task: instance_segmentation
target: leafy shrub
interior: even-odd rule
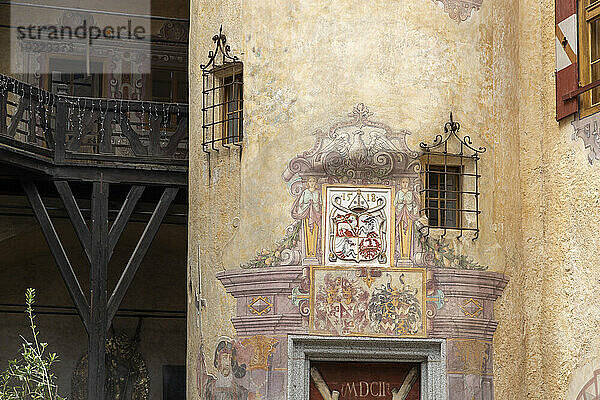
[[[58,395],[55,375],[51,373],[51,366],[59,360],[55,353],[49,353],[45,355],[47,344],[38,340],[38,332],[35,323],[35,316],[33,310],[35,295],[35,289],[29,288],[26,292],[26,313],[29,319],[32,336],[32,342],[21,336],[23,341],[20,358],[9,361],[8,369],[0,375],[0,400],[65,400]]]

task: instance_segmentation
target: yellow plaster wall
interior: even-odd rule
[[[308,0],[301,2],[286,0],[247,2],[236,1],[196,0],[191,2],[190,69],[191,116],[190,133],[190,213],[188,266],[191,280],[189,296],[188,355],[188,397],[197,398],[197,358],[201,345],[210,364],[219,335],[235,335],[230,320],[235,314],[235,304],[214,275],[220,270],[237,268],[262,248],[268,248],[283,236],[284,230],[292,221],[290,214],[292,199],[281,176],[287,162],[297,154],[311,148],[315,138],[310,134],[318,129],[328,130],[333,123],[343,120],[357,103],[365,103],[374,114],[372,119],[413,133],[408,139],[410,148],[417,149],[419,141],[431,141],[440,132],[451,110],[462,125],[461,132],[488,149],[481,160],[481,239],[454,241],[457,249],[491,270],[518,276],[522,269],[520,146],[519,111],[519,82],[514,77],[519,68],[519,18],[521,9],[517,0],[497,2],[488,0],[464,23],[451,20],[440,3],[432,0],[410,0],[361,2]],[[201,149],[201,68],[213,46],[211,39],[221,24],[234,53],[244,61],[244,102],[245,134],[241,162],[238,151],[223,150],[206,155]],[[521,303],[516,300],[500,304],[500,330],[507,339],[496,341],[503,354],[495,353],[502,390],[510,398],[519,391],[508,381],[522,372],[515,364],[521,355],[512,348],[522,341]],[[202,278],[201,292],[207,303],[198,318],[195,302],[200,274]],[[522,287],[510,284],[506,291],[517,297]]]
[[[497,399],[514,398],[572,400],[581,387],[571,389],[572,396],[568,397],[569,385],[577,370],[600,355],[600,338],[597,333],[600,310],[598,251],[600,240],[598,236],[600,164],[589,165],[582,141],[570,139],[574,130],[569,116],[559,123],[555,121],[554,0],[521,0],[519,4],[519,50],[520,66],[518,72],[520,114],[519,118],[522,215],[522,264],[511,277],[511,283],[496,311],[501,326],[495,336],[496,388]],[[582,385],[590,377],[578,379],[574,386]]]

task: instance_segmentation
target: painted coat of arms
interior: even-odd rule
[[[311,268],[311,293],[310,332],[314,334],[391,336],[402,337],[426,337],[425,308],[425,268],[389,268],[370,271],[363,267],[338,267],[316,266]]]
[[[391,265],[393,252],[393,216],[392,209],[393,189],[389,187],[363,186],[359,187],[331,185],[324,185],[325,209],[325,234],[323,242],[326,265],[346,265],[353,263],[361,265],[378,266]]]

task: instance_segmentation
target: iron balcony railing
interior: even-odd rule
[[[49,159],[58,164],[66,164],[126,166],[138,168],[158,168],[187,170],[188,158],[188,124],[189,110],[187,104],[129,100],[89,98],[58,95],[0,74],[0,145],[35,157]]]

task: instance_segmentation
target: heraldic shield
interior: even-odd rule
[[[326,208],[326,236],[323,242],[326,247],[325,256],[327,265],[338,265],[352,263],[363,265],[382,266],[391,265],[392,228],[393,224],[391,218],[392,188],[362,186],[361,188],[345,186],[325,186]]]

